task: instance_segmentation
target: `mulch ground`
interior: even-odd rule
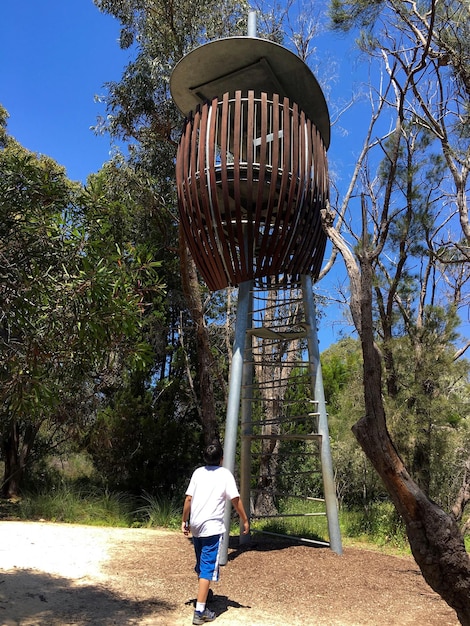
[[[182,626],[191,623],[197,581],[193,571],[194,561],[192,543],[179,532],[137,529],[98,528],[73,525],[0,521],[0,626]],[[426,584],[412,557],[393,556],[357,548],[346,548],[340,557],[329,549],[256,538],[249,548],[238,549],[234,538],[229,553],[229,561],[221,570],[221,581],[213,586],[214,596],[213,608],[216,612],[218,626],[273,626],[281,623],[290,626],[458,626],[455,612]]]

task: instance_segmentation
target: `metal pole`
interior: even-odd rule
[[[248,14],[248,36],[251,37],[257,37],[257,12],[254,10],[250,10]]]
[[[240,459],[240,495],[249,520],[251,516],[251,440],[250,436],[252,433],[252,401],[253,369],[252,338],[251,334],[247,331],[245,343],[245,354],[243,366],[242,383],[242,387],[244,391],[241,402],[241,436]],[[252,315],[253,291],[250,290],[249,312],[247,323],[247,329],[251,329],[252,325]],[[247,535],[243,535],[243,526],[240,524],[240,545],[251,543],[251,533]]]
[[[243,364],[243,356],[248,319],[252,280],[240,284],[239,289],[234,341],[229,386],[229,393],[227,407],[224,447],[224,466],[234,473],[238,425]],[[227,501],[224,519],[226,530],[222,543],[219,561],[221,565],[226,565],[228,558],[228,549],[230,532],[231,512],[231,504]]]
[[[311,372],[314,382],[314,397],[318,404],[319,420],[318,431],[321,436],[320,450],[323,482],[330,543],[331,549],[338,554],[342,554],[342,545],[338,514],[338,509],[330,444],[328,424],[318,343],[316,324],[316,313],[311,276],[303,274],[301,278],[306,320],[309,326],[308,340],[309,360]]]
[[[243,364],[242,382],[245,392],[241,405],[241,428],[240,461],[240,496],[249,519],[251,515],[250,494],[251,496],[251,440],[248,436],[252,431],[251,421],[252,403],[252,390],[253,374],[252,351],[252,338],[247,332],[245,335],[245,349],[246,359]],[[257,14],[256,10],[250,10],[248,16],[247,33],[249,37],[257,38]],[[242,530],[242,526],[240,526],[240,544],[245,544],[251,542],[251,535],[243,535]],[[253,281],[250,281],[249,300],[248,308],[251,312],[253,299]],[[251,328],[252,324],[252,315],[248,313],[246,329]]]

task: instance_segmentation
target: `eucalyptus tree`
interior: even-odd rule
[[[470,562],[455,515],[447,513],[429,498],[408,471],[389,433],[381,376],[385,370],[389,393],[396,394],[403,383],[396,376],[390,336],[383,336],[389,343],[382,352],[377,343],[378,320],[385,321],[381,328],[386,329],[392,315],[399,319],[413,341],[413,356],[416,361],[414,403],[419,405],[420,419],[433,394],[441,392],[435,385],[437,377],[426,364],[426,356],[446,356],[434,364],[444,369],[448,359],[461,357],[469,343],[455,345],[455,312],[462,306],[468,279],[468,177],[470,161],[468,126],[469,95],[468,86],[468,5],[452,1],[420,3],[394,0],[374,2],[332,0],[332,14],[338,28],[363,27],[360,44],[380,69],[381,83],[370,84],[371,121],[351,184],[341,203],[333,203],[323,213],[324,228],[345,261],[350,283],[350,311],[362,344],[365,414],[353,427],[354,434],[383,481],[396,508],[404,520],[413,554],[426,580],[455,610],[462,624],[470,624]],[[451,276],[450,265],[459,268],[450,306],[445,302],[445,294],[437,289]],[[435,167],[417,183],[422,170],[417,156],[424,142],[428,142],[426,159],[436,158]],[[358,225],[345,221],[347,209],[354,204],[354,196],[360,198]],[[392,131],[381,132],[380,122],[385,115],[394,121]],[[410,267],[421,265],[421,272],[410,272]],[[429,477],[421,477],[425,488]]]
[[[120,46],[130,50],[134,58],[124,70],[121,81],[107,84],[106,102],[109,115],[98,126],[98,130],[107,132],[125,142],[129,148],[129,165],[147,174],[149,185],[159,197],[166,196],[165,211],[157,206],[155,210],[161,213],[159,226],[177,233],[178,227],[174,179],[174,158],[183,120],[172,101],[169,90],[169,77],[176,63],[193,48],[211,39],[245,32],[248,9],[246,2],[229,0],[221,4],[213,0],[189,2],[180,0],[170,3],[160,0],[94,0],[100,10],[116,17],[122,24]],[[188,362],[188,380],[194,391],[205,440],[210,441],[219,434],[215,394],[213,384],[213,371],[217,366],[212,352],[205,318],[207,293],[198,276],[197,271],[181,235],[178,246],[166,249],[169,256],[180,260],[181,276],[180,292],[184,293],[194,329],[191,342],[196,346],[197,368]],[[188,347],[188,333],[184,336],[177,332],[175,337],[185,354]],[[181,329],[189,324],[183,318]],[[193,382],[198,383],[198,393]]]
[[[107,234],[109,227],[97,205],[81,186],[68,180],[63,169],[50,158],[30,153],[9,136],[4,129],[0,161],[0,349],[1,356],[0,381],[0,442],[4,469],[3,494],[8,497],[18,495],[25,472],[41,446],[48,452],[73,436],[88,419],[105,377],[131,358],[134,364],[144,362],[148,355],[129,340],[140,324],[144,290],[135,287],[151,275],[153,284],[159,286],[154,262],[128,246],[117,247]]]

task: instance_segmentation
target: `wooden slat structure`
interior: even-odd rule
[[[325,207],[328,197],[328,175],[325,145],[316,127],[295,102],[275,94],[235,91],[198,105],[186,120],[177,153],[176,172],[180,216],[186,240],[197,266],[210,290],[217,290],[255,278],[289,276],[289,281],[298,281],[303,273],[318,278],[327,240],[321,226],[320,211]]]

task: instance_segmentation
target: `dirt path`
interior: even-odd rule
[[[196,580],[192,570],[194,564],[192,546],[180,533],[156,530],[101,528],[65,525],[0,521],[0,626],[182,626],[191,624]],[[259,541],[248,550],[240,551],[230,549],[228,564],[221,569],[221,581],[213,587],[215,595],[213,607],[218,616],[214,623],[220,626],[272,626],[280,624],[291,626],[456,626],[458,622],[453,611],[428,587],[412,558],[389,556],[370,551],[347,549],[341,558],[330,550],[297,545],[276,545]]]

